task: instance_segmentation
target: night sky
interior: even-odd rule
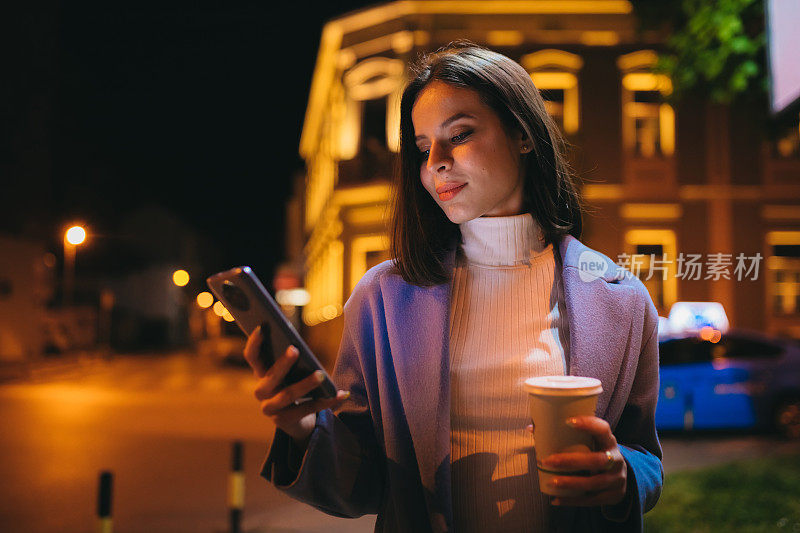
[[[292,175],[304,167],[297,148],[323,23],[331,18],[375,2],[255,2],[158,3],[72,2],[38,6],[17,14],[11,36],[16,44],[9,67],[11,83],[3,89],[3,197],[0,232],[43,242],[60,257],[60,225],[74,219],[84,220],[92,232],[92,245],[78,251],[78,276],[126,271],[170,252],[137,252],[126,216],[145,206],[158,206],[172,213],[200,236],[204,274],[239,264],[250,264],[267,279],[284,254],[284,206],[291,189]]]

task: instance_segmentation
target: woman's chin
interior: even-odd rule
[[[453,223],[458,225],[478,217],[480,215],[477,213],[465,212],[462,210],[445,210],[445,213],[448,219]]]

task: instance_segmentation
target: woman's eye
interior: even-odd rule
[[[466,131],[459,134],[458,134],[451,138],[451,141],[456,143],[461,142],[469,136],[472,132],[473,131]]]
[[[473,133],[470,129],[466,131],[458,134],[450,138],[450,142],[457,144],[463,142],[467,137]],[[419,149],[419,153],[420,157],[423,161],[428,159],[429,155],[430,149],[425,150]]]

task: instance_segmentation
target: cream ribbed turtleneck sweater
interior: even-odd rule
[[[525,429],[530,422],[527,397],[522,384],[526,378],[542,375],[562,375],[566,373],[565,356],[568,339],[567,323],[564,316],[563,291],[552,244],[544,245],[540,228],[530,214],[500,217],[480,217],[460,225],[462,240],[453,279],[450,320],[452,493],[455,532],[486,532],[545,531],[548,526],[549,499],[539,491],[532,437]]]

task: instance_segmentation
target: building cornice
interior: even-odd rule
[[[631,15],[633,10],[631,2],[627,0],[434,0],[427,1],[410,0],[401,0],[355,11],[329,21],[323,28],[319,50],[313,76],[300,142],[300,154],[305,160],[313,155],[326,103],[326,97],[337,73],[338,55],[345,35],[394,20],[416,15],[604,15]]]

